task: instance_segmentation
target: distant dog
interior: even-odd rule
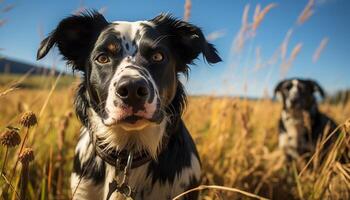
[[[71,177],[71,185],[74,199],[90,199],[94,200],[119,199],[130,196],[135,199],[163,200],[170,199],[183,192],[198,185],[200,181],[201,171],[200,160],[194,143],[181,118],[182,112],[186,102],[186,97],[183,86],[179,80],[179,75],[188,71],[189,65],[202,53],[205,59],[210,63],[217,63],[221,60],[212,44],[207,42],[201,30],[195,26],[167,15],[160,15],[151,20],[131,22],[123,21],[108,22],[102,15],[95,12],[88,12],[83,14],[71,16],[62,20],[54,31],[42,42],[37,55],[38,60],[43,58],[53,46],[57,45],[60,52],[74,69],[82,72],[83,78],[76,95],[75,102],[76,112],[83,125],[75,153],[73,173]],[[197,193],[189,193],[184,199],[197,199]]]
[[[319,84],[312,80],[294,79],[289,79],[280,82],[276,87],[274,92],[277,98],[281,100],[283,104],[283,108],[279,122],[279,147],[284,150],[288,158],[293,159],[303,156],[308,157],[315,151],[317,141],[323,137],[331,133],[337,126],[333,120],[319,111],[315,95],[314,95],[317,91],[324,99],[325,93]],[[326,143],[323,149],[326,150],[330,145],[335,137],[334,137]]]

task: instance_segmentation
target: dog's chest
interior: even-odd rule
[[[142,166],[138,168],[131,170],[128,179],[128,185],[134,190],[135,194],[134,199],[160,199],[169,200],[186,190],[191,186],[191,182],[193,179],[200,180],[200,165],[198,161],[193,154],[192,159],[192,165],[184,168],[180,170],[173,181],[163,181],[159,179],[157,181],[149,171],[150,169],[149,163]],[[115,177],[115,168],[107,164],[106,171],[106,179],[104,183],[104,197],[110,192],[110,184]],[[111,196],[110,200],[123,200],[127,199],[122,193],[118,192],[114,192]],[[116,179],[120,180],[124,177],[122,171]]]
[[[297,156],[311,149],[311,143],[308,136],[311,134],[309,129],[309,125],[308,124],[307,119],[302,113],[295,115],[291,115],[287,113],[283,113],[282,116],[282,122],[285,129],[285,133],[281,135],[280,136],[280,146],[284,146],[283,147],[289,154],[293,156]]]
[[[304,125],[303,120],[299,119],[291,118],[287,118],[283,120],[283,123],[286,129],[286,131],[288,136],[289,144],[296,147],[301,141],[306,130]]]
[[[168,152],[165,157],[170,159],[168,160],[159,159],[158,161],[151,161],[139,167],[130,170],[127,183],[130,187],[134,189],[135,193],[134,199],[170,199],[199,183],[201,173],[199,160],[194,152],[183,147],[184,149],[181,154],[171,151]],[[72,191],[76,191],[74,199],[83,199],[106,200],[109,193],[113,193],[108,200],[122,199],[126,199],[122,193],[111,189],[111,184],[115,179],[122,180],[123,172],[116,172],[115,167],[108,164],[103,161],[94,153],[87,130],[81,137],[76,149],[77,167],[81,170],[76,170],[72,175]],[[180,164],[179,159],[172,159],[169,157],[174,157],[178,158],[179,156],[187,160],[186,164]],[[99,174],[103,174],[103,178],[98,178]],[[87,171],[82,175],[80,172]],[[78,177],[82,176],[81,181]]]

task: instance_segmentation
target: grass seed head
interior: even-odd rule
[[[33,148],[25,148],[19,156],[19,159],[22,164],[27,164],[32,161],[34,160],[34,153],[32,149]]]
[[[14,147],[20,144],[21,140],[20,136],[18,132],[18,130],[14,129],[8,129],[1,134],[0,139],[0,143],[5,146],[10,147]]]
[[[26,112],[21,116],[20,123],[21,125],[28,128],[37,124],[37,118],[34,112],[30,111],[27,112]]]

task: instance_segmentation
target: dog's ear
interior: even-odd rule
[[[222,61],[218,54],[214,46],[206,41],[205,37],[202,32],[201,29],[187,22],[180,20],[176,19],[168,14],[162,14],[151,20],[156,26],[161,28],[158,30],[165,30],[167,35],[169,35],[172,42],[172,46],[174,47],[184,64],[191,64],[193,60],[197,58],[201,52],[208,63],[216,63]]]
[[[99,34],[108,24],[106,20],[102,15],[95,11],[86,11],[83,13],[78,15],[74,15],[66,18],[62,20],[54,31],[46,38],[42,41],[38,50],[37,55],[38,60],[44,57],[54,45],[58,45],[57,46],[60,52],[64,57],[67,61],[67,62],[73,66],[73,69],[83,70],[84,68],[85,60],[94,44]]]
[[[323,99],[324,99],[326,95],[323,89],[316,81],[312,80],[308,79],[310,80],[306,80],[307,84],[311,87],[313,93],[316,92],[318,92]]]
[[[282,90],[281,92],[283,84],[287,81],[285,80],[282,81],[280,81],[276,86],[274,90],[274,94],[273,99],[277,99],[278,101],[282,101],[283,97],[282,96]]]

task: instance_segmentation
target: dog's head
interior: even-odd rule
[[[299,110],[310,110],[316,103],[315,92],[319,92],[319,93],[323,99],[325,95],[323,90],[320,85],[316,82],[312,80],[296,79],[290,79],[279,82],[274,91],[277,98],[283,102],[283,109],[292,110],[296,109]]]
[[[101,14],[94,12],[88,12],[84,14],[71,16],[61,21],[57,27],[47,38],[43,40],[38,51],[37,58],[42,59],[53,46],[57,45],[60,52],[71,66],[76,70],[83,72],[84,82],[80,89],[89,104],[82,107],[91,106],[106,126],[118,126],[126,130],[139,130],[151,123],[160,123],[165,116],[164,109],[171,104],[181,84],[178,79],[179,73],[187,73],[188,66],[201,52],[208,63],[215,63],[221,60],[212,44],[207,42],[201,30],[197,27],[188,23],[163,14],[147,21],[128,22],[122,21],[108,22]],[[86,114],[84,110],[77,110],[79,115]]]

